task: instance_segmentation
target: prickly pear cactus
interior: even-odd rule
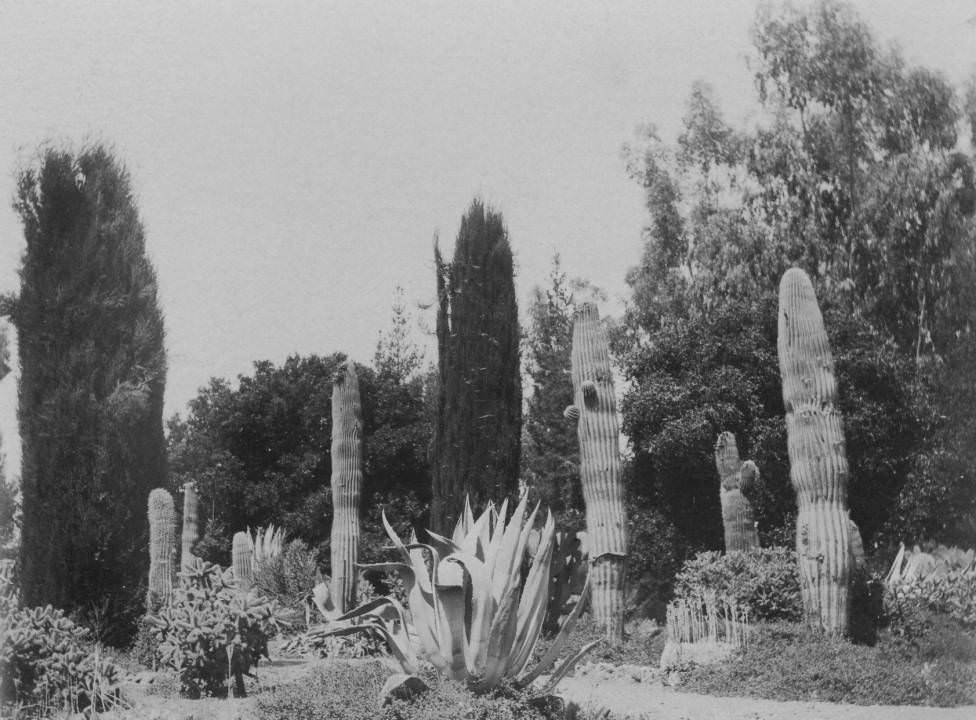
[[[233,535],[232,552],[232,562],[233,574],[239,589],[245,592],[250,589],[253,579],[253,545],[249,533],[241,531]]]
[[[358,380],[352,361],[347,361],[339,368],[333,384],[332,399],[332,441],[331,452],[332,472],[331,479],[333,506],[333,521],[331,535],[332,594],[339,612],[345,612],[356,606],[356,596],[358,551],[360,532],[359,509],[363,478],[362,463],[363,456],[361,406]]]
[[[192,566],[193,561],[192,548],[199,538],[198,517],[198,497],[193,483],[187,483],[184,487],[184,497],[181,542],[180,566],[182,571],[188,571]]]
[[[150,563],[147,599],[147,611],[154,614],[168,604],[172,596],[174,575],[174,562],[176,550],[175,541],[175,527],[176,517],[173,499],[169,492],[161,488],[151,490],[148,499],[148,517],[150,529]]]
[[[735,437],[731,432],[723,432],[718,437],[715,448],[715,459],[720,481],[720,495],[726,552],[747,551],[760,546],[752,506],[742,492],[749,484],[756,481],[758,472],[753,462],[743,463],[740,458]]]
[[[575,401],[563,414],[569,419],[576,420],[580,447],[580,474],[586,510],[587,540],[591,561],[591,603],[595,619],[606,627],[608,640],[616,644],[623,640],[624,585],[627,548],[627,518],[619,455],[619,429],[607,341],[594,303],[583,303],[575,310],[571,361]]]
[[[840,411],[835,407],[836,389],[833,360],[822,318],[811,281],[802,270],[793,267],[784,274],[779,289],[778,351],[785,409],[792,483],[797,495],[797,548],[803,603],[808,624],[834,634],[846,633],[849,619],[849,588],[853,553],[848,503],[848,468]]]

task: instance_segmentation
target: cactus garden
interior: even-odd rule
[[[4,211],[0,215],[0,718],[513,720],[959,718],[976,715],[976,87],[974,18],[906,0],[900,15],[861,0],[739,6],[657,3],[577,8],[462,4],[374,6],[259,3],[169,7],[11,5],[0,28],[7,64],[0,74]]]

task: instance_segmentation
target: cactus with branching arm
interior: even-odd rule
[[[740,458],[734,433],[724,432],[719,435],[715,447],[715,459],[720,481],[720,496],[726,552],[745,551],[760,547],[752,505],[742,492],[758,479],[758,469],[751,460],[743,463]]]

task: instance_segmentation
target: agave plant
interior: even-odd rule
[[[384,638],[406,674],[417,673],[420,659],[430,662],[446,677],[467,682],[476,690],[489,689],[506,679],[523,688],[553,666],[578,618],[589,585],[585,584],[579,601],[564,622],[552,646],[532,669],[527,668],[545,620],[555,533],[553,517],[548,513],[537,548],[523,581],[522,566],[539,507],[527,514],[527,499],[524,494],[507,523],[507,500],[497,511],[492,504],[475,520],[468,502],[450,539],[430,532],[430,543],[403,542],[383,515],[384,528],[402,557],[400,562],[361,565],[364,570],[398,571],[407,589],[409,613],[393,597],[377,598],[312,631],[322,636],[375,632]],[[551,675],[543,693],[548,692],[598,641],[594,641],[566,661]]]

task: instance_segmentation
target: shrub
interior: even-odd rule
[[[928,661],[917,653],[907,653],[887,637],[875,647],[854,645],[840,638],[826,636],[800,626],[780,623],[762,626],[747,645],[735,651],[729,662],[710,666],[695,666],[684,673],[682,689],[725,696],[747,695],[780,700],[812,700],[858,704],[887,704],[954,706],[976,702],[976,664],[938,653]]]
[[[692,599],[714,594],[719,597],[729,597],[739,608],[747,609],[749,618],[754,621],[799,621],[803,616],[795,551],[784,548],[768,548],[723,554],[713,551],[701,553],[687,562],[677,576],[675,582],[675,598]]]
[[[180,574],[180,586],[175,589],[171,603],[159,613],[147,618],[158,646],[158,657],[163,664],[179,673],[181,694],[195,699],[204,694],[226,696],[226,682],[231,675],[234,679],[234,694],[239,697],[244,695],[243,675],[258,663],[261,656],[268,657],[267,641],[277,628],[274,604],[262,598],[253,590],[246,594],[239,591],[229,572],[209,563],[197,561],[191,569]]]
[[[379,661],[364,664],[348,665],[337,664],[322,668],[300,682],[284,685],[258,699],[259,717],[263,720],[289,720],[311,718],[318,720],[455,720],[544,720],[558,716],[544,705],[540,707],[525,694],[503,686],[482,695],[474,694],[461,683],[440,678],[436,673],[427,673],[422,676],[431,689],[411,701],[397,700],[380,710],[378,706],[380,691],[391,670]]]
[[[98,712],[121,703],[118,687],[120,676],[119,669],[98,650],[87,645],[88,630],[76,625],[60,611],[47,606],[42,608],[26,608],[0,613],[0,701],[12,703],[22,709],[28,706],[40,714],[54,710],[79,712],[91,706]]]
[[[300,619],[304,620],[304,615],[311,592],[315,585],[318,568],[317,561],[317,552],[311,549],[301,540],[296,539],[288,543],[282,552],[265,560],[256,561],[253,580],[255,589],[263,596],[275,601],[278,606],[283,609],[292,623]]]
[[[953,618],[962,626],[972,630],[976,629],[976,572],[970,571],[950,570],[944,575],[904,581],[887,586],[885,593],[885,612],[893,632],[914,638],[924,633],[929,624],[929,615],[940,614]]]

